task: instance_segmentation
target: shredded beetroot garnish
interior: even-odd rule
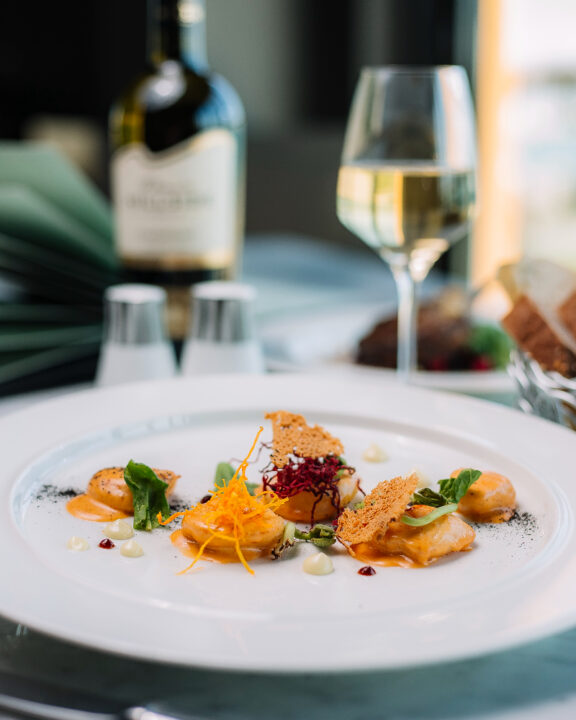
[[[340,475],[343,470],[353,474],[354,469],[344,464],[338,456],[330,455],[323,458],[291,458],[281,469],[273,465],[270,471],[264,471],[262,483],[265,490],[271,490],[281,498],[292,497],[304,491],[312,493],[316,498],[311,513],[310,524],[314,524],[314,514],[317,505],[324,496],[328,496],[337,513],[341,510],[338,486]]]

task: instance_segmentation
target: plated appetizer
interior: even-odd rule
[[[477,533],[461,516],[480,524],[508,522],[516,513],[516,493],[510,480],[499,473],[460,468],[438,483],[438,489],[421,488],[417,473],[381,481],[365,496],[355,471],[343,458],[343,442],[319,425],[309,425],[303,415],[281,410],[264,415],[272,424],[272,442],[260,444],[260,449],[267,449],[271,456],[259,483],[249,482],[246,471],[263,430],[261,426],[246,457],[234,469],[230,463],[218,463],[213,489],[191,508],[171,514],[167,500],[179,477],[172,471],[155,469],[131,461],[124,467],[104,468],[91,477],[86,492],[68,501],[67,508],[72,515],[87,520],[112,521],[134,515],[134,529],[151,530],[182,517],[181,526],[171,533],[171,542],[193,562],[180,572],[188,572],[200,559],[223,563],[240,563],[253,575],[249,561],[258,558],[277,559],[298,542],[311,542],[324,551],[339,541],[349,555],[364,563],[388,566],[423,567],[449,555],[470,550]],[[321,574],[333,571],[332,559],[318,552],[305,571]],[[307,530],[296,527],[297,522],[311,525]],[[320,521],[335,520],[325,525]]]
[[[304,416],[284,411],[277,411],[264,416],[272,422],[273,435],[270,465],[263,471],[262,488],[271,491],[286,501],[276,510],[281,516],[294,522],[304,522],[312,525],[319,521],[334,519],[353,500],[360,488],[360,481],[354,469],[348,465],[342,456],[344,449],[341,441],[319,425],[309,426]]]

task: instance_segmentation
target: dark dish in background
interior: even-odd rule
[[[477,371],[502,370],[506,368],[512,343],[506,334],[495,324],[481,323],[474,319],[466,293],[458,287],[450,287],[421,305],[418,316],[418,333],[417,340],[419,369],[430,371]],[[356,362],[363,365],[391,368],[396,367],[396,344],[397,322],[395,317],[386,317],[379,321],[359,341],[355,357]]]

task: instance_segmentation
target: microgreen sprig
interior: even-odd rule
[[[468,468],[459,471],[458,476],[439,480],[439,493],[429,488],[424,488],[414,494],[412,499],[413,503],[431,506],[434,510],[422,517],[414,518],[405,514],[400,518],[402,522],[410,526],[418,527],[426,525],[445,515],[456,511],[460,500],[464,497],[472,485],[482,475],[481,471]]]

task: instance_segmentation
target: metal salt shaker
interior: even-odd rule
[[[209,281],[194,285],[191,290],[191,320],[189,332],[183,347],[181,366],[181,374],[188,375],[219,373],[263,373],[265,368],[261,346],[256,336],[253,317],[253,303],[257,294],[252,286],[230,281]]]
[[[95,380],[97,385],[106,386],[129,382],[172,377],[177,371],[175,352],[166,334],[165,317],[166,293],[162,288],[153,285],[139,284],[123,284],[108,287],[104,295],[104,335]]]

